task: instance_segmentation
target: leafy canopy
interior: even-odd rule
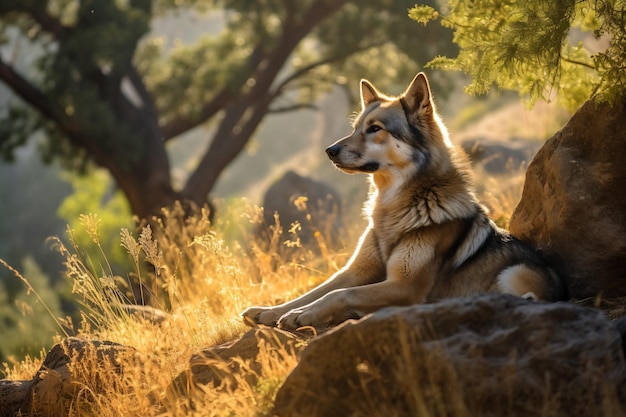
[[[439,20],[441,25],[454,30],[454,41],[461,49],[455,58],[439,56],[429,63],[429,67],[464,71],[472,77],[467,90],[471,94],[484,94],[494,84],[500,88],[516,90],[530,98],[531,102],[539,98],[550,100],[557,91],[559,99],[567,108],[574,108],[596,93],[601,100],[613,100],[626,91],[626,2],[622,0],[450,0],[440,10],[424,5],[415,6],[408,14],[412,19],[425,25],[432,20]]]
[[[362,77],[375,77],[393,88],[393,82],[413,76],[420,64],[433,58],[438,53],[454,53],[450,29],[439,27],[420,28],[407,18],[407,10],[414,5],[413,0],[172,0],[3,0],[0,4],[0,81],[15,94],[0,103],[0,156],[7,160],[39,130],[46,134],[40,144],[46,161],[58,159],[68,168],[82,172],[94,165],[107,169],[130,200],[134,213],[144,216],[176,199],[203,204],[222,170],[236,157],[268,114],[313,107],[313,97],[335,85],[355,82]],[[169,175],[169,156],[164,144],[199,126],[209,126],[209,145],[185,184],[175,190]],[[219,17],[188,43],[160,35],[151,30],[160,17],[181,16],[185,19],[196,16],[204,11]]]

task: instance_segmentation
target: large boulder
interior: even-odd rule
[[[324,238],[323,244],[331,245],[336,242],[342,228],[341,209],[341,200],[337,191],[330,185],[298,174],[292,171],[288,171],[266,191],[263,201],[264,213],[264,222],[259,228],[257,232],[264,241],[271,241],[276,222],[274,217],[276,213],[285,237],[295,237],[289,235],[288,231],[295,222],[299,223],[300,227],[296,234],[302,245],[314,249],[320,244],[319,237]]]
[[[581,416],[623,415],[620,396],[626,376],[626,367],[620,334],[614,325],[600,311],[567,303],[538,303],[507,295],[489,294],[470,298],[445,300],[435,304],[387,308],[357,322],[348,322],[313,341],[304,349],[299,363],[278,392],[273,413],[278,416],[416,416],[420,415],[523,416]]]
[[[487,173],[499,175],[510,175],[510,171],[516,171],[525,167],[526,164],[539,149],[538,141],[515,137],[511,137],[507,142],[497,141],[492,139],[482,138],[475,138],[464,140],[461,144],[462,149],[467,153],[473,164],[481,166]]]
[[[16,381],[0,380],[0,416],[30,415],[37,416],[63,416],[67,415],[79,392],[87,387],[93,395],[123,388],[125,379],[119,377],[124,371],[125,366],[135,367],[144,361],[136,357],[136,349],[108,341],[85,340],[71,337],[55,345],[47,354],[40,368],[32,380]]]
[[[510,221],[511,232],[519,238],[540,249],[567,282],[572,298],[581,298],[597,296],[626,296],[626,168],[626,99],[620,99],[612,105],[588,101],[579,109],[565,126],[544,144],[528,167],[522,198]]]
[[[182,372],[174,379],[170,389],[173,398],[188,396],[195,387],[205,385],[234,390],[237,386],[237,375],[242,376],[250,386],[255,386],[262,369],[258,358],[261,351],[283,351],[289,354],[296,354],[304,345],[303,338],[295,334],[278,329],[264,326],[250,330],[239,338],[229,342],[202,350],[191,357],[189,369]],[[241,365],[246,362],[247,372],[242,372]]]
[[[0,380],[0,417],[12,417],[17,415],[23,402],[27,398],[32,382],[31,380]]]
[[[244,387],[256,387],[260,379],[264,375],[263,361],[267,361],[270,357],[283,361],[299,352],[305,344],[306,337],[274,328],[262,326],[250,330],[239,338],[221,345],[207,348],[195,354],[191,357],[188,369],[180,373],[169,386],[163,403],[164,409],[186,410],[189,414],[207,407],[206,388],[208,387],[232,393],[236,392],[242,381]]]

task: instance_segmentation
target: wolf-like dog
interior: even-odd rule
[[[371,179],[370,197],[366,207],[369,222],[352,257],[344,267],[322,284],[294,300],[272,307],[251,307],[242,313],[245,320],[291,330],[306,326],[325,328],[351,318],[358,318],[387,306],[401,306],[494,291],[540,300],[560,300],[566,297],[565,288],[556,273],[546,265],[538,253],[495,225],[473,192],[471,170],[466,155],[451,144],[447,131],[436,111],[427,78],[420,72],[400,97],[390,97],[381,93],[368,80],[360,80],[361,111],[355,120],[353,132],[327,148],[326,153],[337,168],[347,173],[366,173]]]

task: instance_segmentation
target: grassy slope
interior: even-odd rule
[[[130,389],[107,391],[94,395],[88,383],[72,407],[72,415],[118,416],[123,415],[158,415],[164,411],[153,399],[163,401],[170,383],[182,371],[189,368],[189,357],[205,348],[231,340],[247,330],[237,314],[251,304],[274,304],[295,296],[321,281],[346,261],[348,251],[321,257],[303,249],[277,265],[277,253],[281,252],[280,241],[265,251],[256,245],[246,231],[242,231],[243,240],[251,243],[245,247],[236,244],[227,246],[220,230],[228,230],[254,223],[258,216],[258,207],[241,207],[237,217],[228,217],[212,230],[202,213],[192,219],[182,220],[182,211],[175,210],[167,214],[161,228],[154,233],[146,227],[139,237],[122,232],[122,243],[138,268],[128,273],[142,281],[155,306],[168,310],[169,318],[159,325],[131,317],[120,306],[134,299],[127,286],[127,277],[118,277],[108,270],[105,254],[98,259],[84,259],[80,248],[58,242],[67,260],[68,278],[73,281],[76,298],[83,304],[84,320],[74,331],[79,337],[113,341],[136,348],[139,356],[145,358],[141,366],[128,370],[130,376],[122,382]],[[295,364],[295,357],[286,351],[276,353],[263,352],[260,359],[264,366],[259,384],[252,386],[242,377],[234,376],[240,383],[236,393],[208,389],[203,398],[206,403],[198,415],[262,415],[271,405],[271,400],[280,382]],[[5,374],[9,380],[31,379],[42,362],[45,351],[40,358],[29,358],[12,365],[5,364]],[[83,225],[98,246],[96,217],[85,217]],[[191,415],[183,405],[169,403],[169,415]],[[106,379],[109,371],[100,369]],[[84,372],[94,374],[95,368]]]
[[[106,254],[100,259],[80,259],[80,248],[66,247],[69,271],[68,278],[73,280],[77,299],[84,300],[86,319],[76,331],[81,337],[111,340],[137,348],[139,353],[152,359],[132,371],[133,377],[128,380],[131,390],[105,392],[94,397],[82,396],[72,405],[74,415],[158,415],[163,411],[151,399],[162,399],[171,381],[180,371],[187,369],[190,356],[203,348],[221,343],[247,331],[237,315],[240,311],[252,304],[273,304],[292,298],[320,282],[342,265],[350,254],[351,248],[321,257],[305,250],[298,252],[285,260],[278,260],[282,238],[278,237],[273,247],[262,249],[254,244],[249,235],[250,226],[259,220],[258,208],[238,201],[220,219],[220,224],[211,231],[203,215],[189,221],[181,228],[180,212],[169,213],[157,240],[146,231],[140,237],[125,236],[122,242],[138,268],[120,279],[107,269]],[[264,366],[259,383],[251,386],[242,378],[236,392],[228,392],[207,388],[204,394],[205,406],[198,410],[197,415],[228,415],[247,416],[264,415],[279,384],[295,364],[295,358],[279,360],[269,353],[262,358]],[[133,300],[125,283],[130,275],[138,276],[151,294],[156,306],[168,310],[171,314],[165,322],[159,325],[137,320],[121,313],[116,304]],[[496,211],[496,215],[506,219],[516,203],[522,180],[518,171],[507,182],[479,175],[482,194]],[[364,178],[336,173],[329,164],[311,159],[310,166],[321,177],[334,181],[345,194],[364,195]],[[335,133],[343,128],[320,116],[322,124],[312,134],[309,147],[303,146],[298,154],[299,159],[308,152],[319,152],[330,132]],[[28,358],[5,368],[8,379],[31,379],[42,358]],[[170,415],[190,415],[189,410],[175,403],[167,410]],[[94,245],[98,244],[94,222],[86,219],[84,226],[93,234]],[[355,242],[361,227],[357,225],[348,241]],[[349,198],[355,202],[356,212],[362,198]],[[144,260],[153,265],[149,270],[143,268]],[[264,165],[272,166],[277,161],[265,160]],[[293,165],[303,166],[302,159]],[[516,106],[510,112],[520,111]]]

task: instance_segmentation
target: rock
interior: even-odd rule
[[[179,374],[175,379],[169,389],[168,398],[172,401],[177,401],[182,398],[189,398],[189,408],[194,409],[195,387],[210,384],[214,387],[232,390],[237,388],[237,375],[242,376],[250,386],[254,386],[261,371],[261,365],[258,360],[260,349],[272,350],[276,352],[284,350],[290,354],[294,354],[300,350],[303,345],[303,338],[292,333],[269,327],[258,327],[247,332],[239,339],[218,346],[212,347],[192,356],[190,360],[190,369]],[[241,373],[241,365],[245,361],[247,369]]]
[[[472,163],[481,165],[486,172],[493,174],[506,174],[524,167],[525,163],[531,159],[539,147],[535,142],[529,140],[517,138],[512,138],[505,143],[487,139],[469,139],[462,142],[461,146],[471,159]]]
[[[0,388],[0,411],[2,416],[21,415],[61,416],[66,415],[71,403],[75,400],[77,392],[83,387],[87,386],[94,392],[115,389],[115,385],[108,385],[120,378],[105,378],[112,373],[121,373],[125,364],[131,359],[136,366],[137,362],[134,357],[135,349],[107,341],[89,341],[76,338],[69,338],[55,346],[50,350],[39,370],[32,381],[1,381]],[[4,395],[13,392],[14,397]]]
[[[622,346],[625,356],[626,354],[626,317],[621,317],[615,321],[615,326],[617,330],[620,334],[622,339]]]
[[[275,224],[274,214],[278,213],[280,224],[283,229],[283,241],[290,237],[288,231],[293,223],[298,222],[302,228],[297,234],[300,240],[301,245],[315,249],[319,244],[316,234],[319,230],[327,245],[331,245],[336,241],[342,227],[341,218],[341,199],[337,191],[327,184],[300,175],[292,171],[288,171],[284,176],[272,185],[266,192],[263,200],[264,214],[264,223],[259,229],[257,233],[262,239],[269,242],[272,236],[272,229]]]
[[[19,411],[22,404],[28,395],[32,382],[31,380],[26,381],[0,380],[0,416],[3,417],[15,416]]]
[[[582,416],[623,415],[618,397],[626,377],[626,370],[620,334],[609,320],[600,311],[567,303],[538,303],[503,294],[488,294],[470,298],[445,300],[434,304],[387,308],[358,321],[347,322],[310,343],[302,352],[299,364],[287,378],[277,395],[273,414],[280,417],[313,416],[402,416],[437,415],[510,416]]]
[[[125,304],[121,304],[120,307],[123,310],[129,315],[138,319],[144,320],[153,324],[160,324],[166,321],[170,317],[168,313],[160,309],[147,305]]]
[[[579,109],[564,127],[545,143],[528,167],[522,198],[510,220],[510,230],[517,237],[540,249],[548,260],[567,281],[571,297],[576,298],[593,297],[597,295],[610,296],[626,296],[626,193],[623,188],[626,183],[626,99],[620,99],[612,106],[605,103],[587,102]]]

